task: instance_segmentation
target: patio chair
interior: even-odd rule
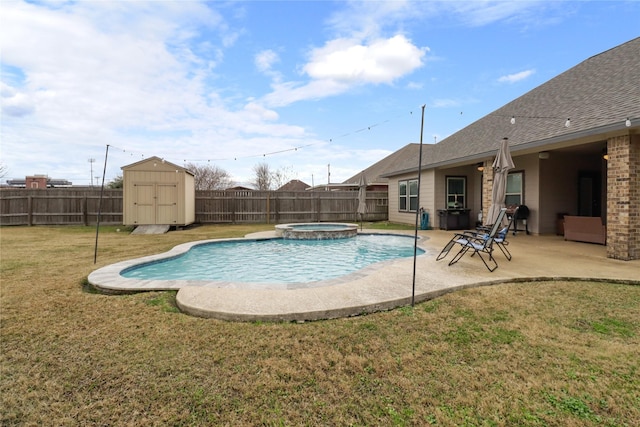
[[[494,242],[504,255],[509,262],[513,258],[510,252],[507,247],[509,243],[507,240],[509,230],[517,217],[519,207],[516,207],[512,213],[507,215],[509,220],[507,225],[499,230],[496,234],[494,238]],[[478,234],[482,233],[486,234],[490,233],[491,229],[494,225],[483,225],[478,227],[477,228],[476,233]]]
[[[461,245],[460,249],[455,255],[448,265],[450,266],[458,262],[467,252],[472,251],[471,257],[477,253],[488,270],[492,272],[499,266],[493,256],[493,245],[506,213],[506,208],[502,208],[495,223],[487,235],[487,233],[470,232],[456,233],[452,239],[448,242],[437,257],[437,261],[441,260],[446,257],[454,246]],[[483,252],[488,258],[482,256]],[[503,236],[503,243],[505,238]]]

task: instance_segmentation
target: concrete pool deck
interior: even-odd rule
[[[418,232],[422,239],[420,245],[427,253],[416,258],[415,302],[427,300],[460,289],[501,283],[536,280],[591,280],[621,282],[640,285],[640,260],[624,261],[606,258],[606,246],[584,243],[564,241],[562,236],[508,235],[509,248],[514,258],[508,262],[498,249],[493,253],[500,267],[491,274],[477,257],[466,256],[455,265],[447,266],[452,253],[444,260],[436,262],[436,256],[453,235],[453,231],[428,230]],[[384,310],[410,304],[412,299],[413,257],[396,261],[371,270],[365,275],[350,275],[347,280],[337,281],[330,286],[295,289],[269,289],[265,290],[184,286],[177,293],[177,304],[182,311],[191,315],[237,321],[306,321],[350,316]],[[274,236],[275,232],[264,232],[245,236],[249,238],[265,238]],[[410,232],[389,231],[394,234],[414,234]],[[377,230],[364,230],[366,234]]]

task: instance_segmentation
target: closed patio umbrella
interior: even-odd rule
[[[493,224],[497,218],[501,208],[505,206],[506,185],[508,172],[515,167],[511,156],[507,138],[503,138],[502,142],[492,166],[494,171],[492,194],[492,202],[487,217],[486,224]]]
[[[358,196],[358,203],[357,212],[360,216],[361,230],[362,228],[363,215],[367,212],[366,197],[366,189],[367,185],[365,176],[363,173],[360,177]]]

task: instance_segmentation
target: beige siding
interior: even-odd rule
[[[398,182],[404,180],[417,179],[417,174],[413,173],[391,177],[389,181],[388,193],[389,195],[389,221],[392,222],[406,224],[415,224],[416,216],[415,212],[399,212],[399,195]],[[434,202],[433,198],[434,178],[434,170],[423,171],[420,184],[420,207],[424,208],[429,214],[430,227],[434,227]]]
[[[558,214],[563,213],[577,215],[578,197],[577,191],[579,171],[591,171],[600,172],[602,177],[602,216],[606,218],[606,173],[601,172],[607,169],[604,160],[598,156],[577,156],[570,153],[564,153],[560,151],[553,151],[548,159],[537,159],[537,156],[532,156],[539,165],[539,182],[533,182],[529,186],[529,168],[525,176],[527,191],[537,192],[531,196],[531,204],[535,200],[535,196],[538,196],[539,203],[533,204],[537,214],[544,211],[544,216],[534,218],[535,230],[541,234],[551,234],[556,232]],[[531,209],[529,192],[525,196],[525,202]],[[545,188],[550,190],[537,195],[538,188]]]
[[[420,195],[420,207],[424,208],[429,214],[429,225],[433,228],[438,228],[438,210],[445,209],[446,193],[446,176],[463,176],[467,178],[467,208],[471,210],[470,214],[472,225],[480,212],[482,175],[474,165],[439,170],[429,169],[422,171]],[[415,224],[415,212],[398,212],[398,181],[417,178],[416,173],[390,177],[389,184],[389,221],[398,223]]]
[[[540,192],[539,194],[540,168],[539,170],[540,160],[537,153],[529,155],[513,157],[515,168],[513,171],[520,171],[524,172],[524,197],[523,204],[529,207],[530,215],[527,221],[529,231],[536,234],[539,233]],[[518,228],[524,228],[519,225]]]
[[[173,225],[186,225],[195,222],[195,189],[193,176],[186,170],[169,162],[165,162],[158,158],[151,158],[147,160],[123,167],[123,224],[128,225],[150,225],[154,224]]]
[[[193,175],[186,173],[182,176],[184,176],[184,200],[185,204],[184,209],[184,219],[183,217],[184,224],[190,224],[195,222],[195,180]]]

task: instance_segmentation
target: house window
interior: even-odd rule
[[[524,179],[524,172],[514,172],[508,174],[507,179],[506,189],[505,204],[507,206],[521,206],[524,202],[524,195],[523,191],[524,187],[523,183]]]
[[[447,209],[462,209],[466,208],[466,177],[446,177],[446,203]]]
[[[418,207],[418,180],[416,179],[409,180],[399,181],[399,211],[409,211],[413,212],[417,211]]]

